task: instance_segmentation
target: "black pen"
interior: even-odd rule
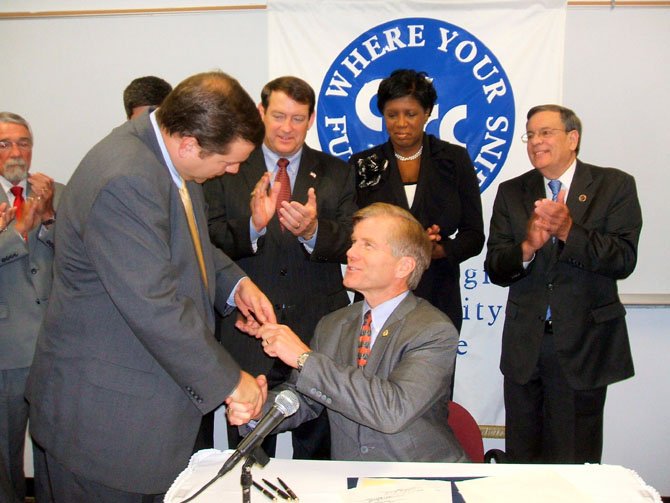
[[[281,478],[277,477],[277,479],[282,486],[294,501],[299,501],[299,499],[297,496],[291,489]]]
[[[273,501],[277,502],[277,498],[269,491],[255,481],[251,482],[255,488],[262,492],[265,496]]]
[[[273,490],[282,498],[286,500],[287,500],[291,499],[289,495],[280,489],[269,481],[263,478],[262,481],[269,487]]]

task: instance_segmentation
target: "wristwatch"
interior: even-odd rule
[[[297,369],[299,372],[302,371],[304,365],[311,352],[310,350],[299,355],[297,359]]]

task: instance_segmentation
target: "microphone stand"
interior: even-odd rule
[[[244,463],[241,472],[242,500],[243,503],[250,503],[250,492],[253,480],[251,472],[253,465],[257,463],[263,468],[269,461],[269,457],[259,445],[247,458]]]
[[[243,502],[249,502],[250,492],[250,487],[252,484],[252,478],[250,472],[252,466],[257,463],[263,468],[270,460],[270,459],[262,448],[258,446],[248,455],[243,467],[241,481],[243,488]],[[192,501],[206,489],[225,474],[228,470],[225,471],[221,470],[216,475],[195,493],[188,498],[182,501],[181,503],[187,503]],[[244,475],[247,464],[249,476],[247,480]],[[247,483],[246,500],[244,487]],[[232,465],[229,469],[232,469]]]

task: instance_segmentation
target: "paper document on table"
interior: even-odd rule
[[[544,503],[594,503],[593,498],[579,490],[567,480],[551,470],[533,470],[509,475],[497,475],[484,478],[455,482],[459,492],[467,503],[488,503],[492,501],[499,503],[517,503],[521,501],[540,501]]]
[[[438,501],[446,503],[452,503],[452,495],[451,482],[444,481],[424,480],[390,479],[368,479],[360,478],[356,488],[348,490],[342,494],[343,501],[347,503],[415,503],[419,501]]]

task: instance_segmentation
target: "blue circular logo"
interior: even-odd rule
[[[376,107],[376,92],[380,81],[396,69],[408,68],[427,72],[437,91],[438,99],[426,127],[426,132],[466,148],[473,162],[482,192],[487,188],[499,173],[507,157],[513,139],[515,110],[512,88],[503,67],[493,53],[476,37],[462,28],[440,20],[425,18],[405,18],[387,22],[373,28],[359,36],[342,51],[326,73],[318,95],[317,130],[320,143],[324,151],[345,160],[355,153],[385,142],[388,137],[383,124],[383,118]]]

